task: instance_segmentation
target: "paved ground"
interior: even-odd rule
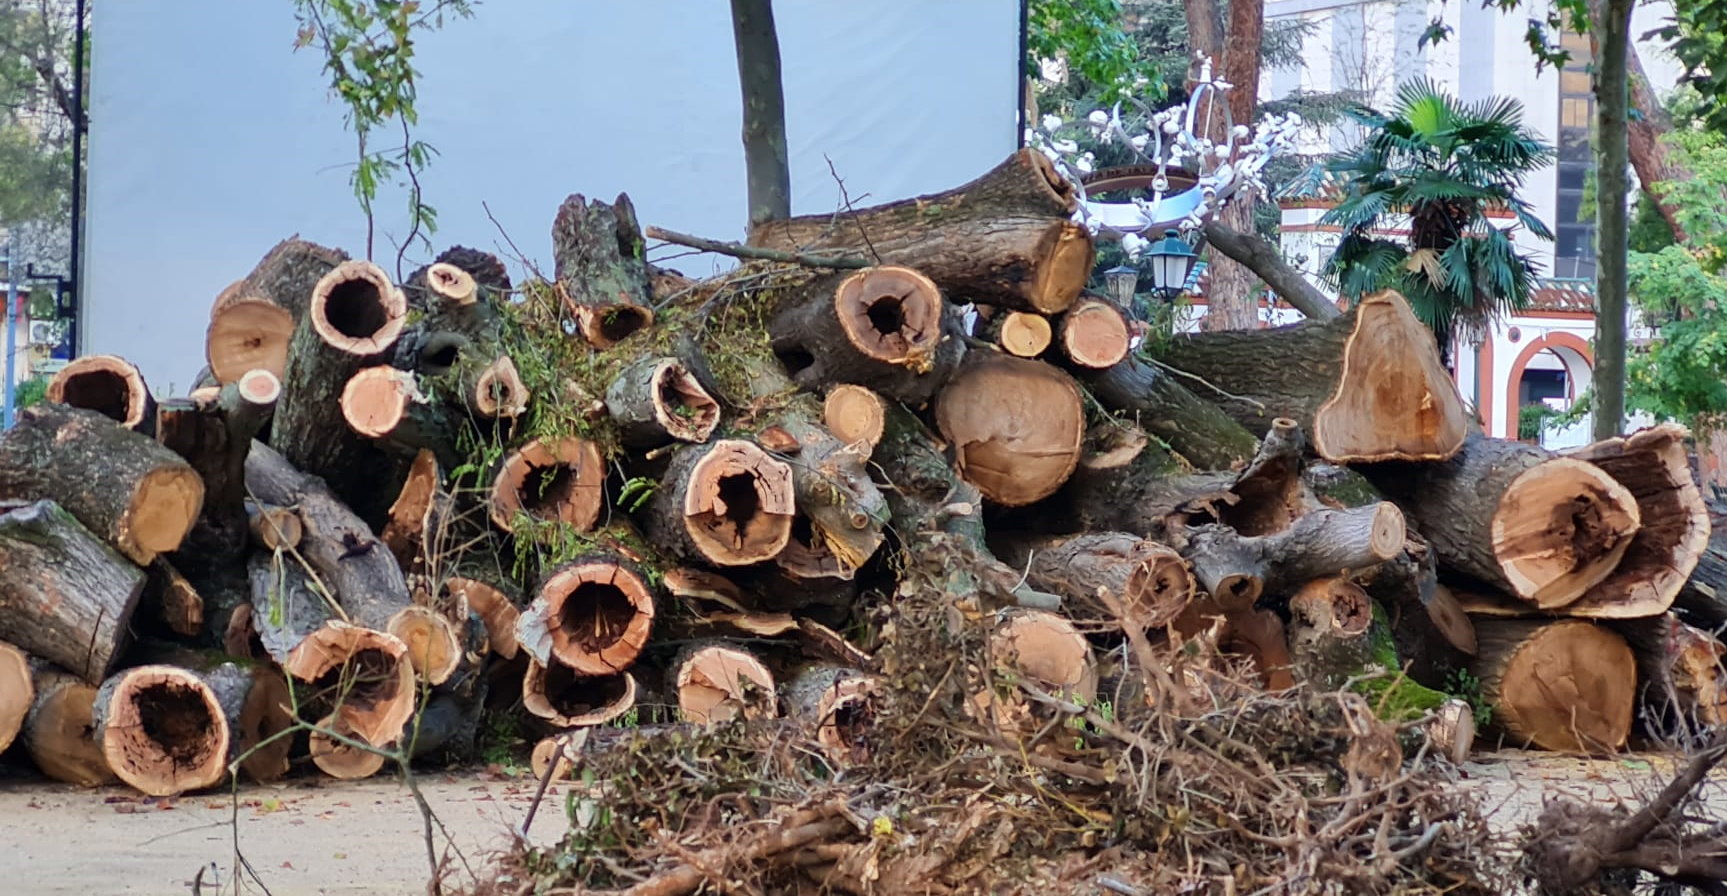
[[[231,801],[219,795],[161,801],[144,799],[120,787],[84,791],[47,783],[0,781],[0,893],[22,896],[190,893],[201,868],[205,894],[232,893],[234,842]],[[405,788],[395,779],[345,783],[305,778],[275,787],[247,787],[240,800],[238,831],[240,849],[274,896],[377,894],[395,896],[423,893],[428,874],[419,812]],[[1545,794],[1562,794],[1584,799],[1641,801],[1673,772],[1670,760],[1642,755],[1603,762],[1510,751],[1481,754],[1465,765],[1463,782],[1482,791],[1495,824],[1508,832],[1534,819]],[[471,863],[507,843],[532,802],[536,781],[484,771],[422,778],[427,799]],[[565,831],[561,789],[551,789],[535,821],[531,839],[541,844],[554,841]],[[1708,785],[1707,800],[1718,816],[1727,818],[1727,778],[1719,775]],[[251,885],[241,892],[264,893]]]

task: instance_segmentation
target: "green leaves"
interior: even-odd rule
[[[1162,78],[1156,65],[1141,54],[1140,47],[1124,27],[1121,3],[1117,0],[1030,0],[1028,11],[1028,75],[1035,77],[1041,60],[1064,59],[1072,72],[1102,91],[1102,102],[1112,103],[1128,93],[1161,92]]]

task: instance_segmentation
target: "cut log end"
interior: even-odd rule
[[[525,413],[531,392],[522,381],[513,360],[507,354],[499,357],[486,367],[476,379],[472,399],[472,406],[476,413],[489,419],[513,419]]]
[[[1066,373],[1039,362],[996,355],[967,364],[941,393],[937,403],[937,421],[942,435],[955,448],[960,473],[989,499],[1004,506],[1021,506],[1046,498],[1060,488],[1077,466],[1086,427],[1084,408],[1078,387]]]
[[[512,659],[519,650],[516,632],[520,614],[516,606],[504,592],[489,584],[471,579],[453,577],[445,581],[446,594],[463,598],[470,609],[479,615],[486,627],[490,651],[504,659]]]
[[[1445,586],[1435,584],[1430,599],[1424,606],[1428,619],[1449,644],[1467,656],[1475,656],[1478,650],[1474,625],[1455,593]]]
[[[1473,709],[1467,701],[1453,698],[1440,705],[1426,729],[1426,739],[1433,752],[1446,757],[1455,765],[1466,761],[1472,749],[1477,734]]]
[[[385,630],[406,645],[408,659],[417,675],[431,685],[439,685],[450,679],[463,660],[462,646],[455,627],[448,619],[427,607],[409,606],[400,610],[389,619]]]
[[[159,467],[144,474],[134,486],[131,501],[120,522],[118,546],[124,554],[142,565],[147,565],[156,555],[177,549],[196,522],[202,509],[204,490],[202,480],[189,466]]]
[[[785,691],[788,712],[814,722],[816,743],[829,761],[840,766],[860,764],[869,760],[876,720],[881,710],[880,686],[877,681],[856,670],[842,667],[820,666],[804,670]]]
[[[775,714],[777,703],[775,684],[771,672],[755,657],[740,649],[722,646],[706,646],[696,650],[681,659],[675,674],[675,691],[680,714],[684,720],[700,724],[722,723],[736,719],[769,719]]]
[[[1544,610],[1569,605],[1611,572],[1624,555],[1640,525],[1640,511],[1632,494],[1600,468],[1580,460],[1557,458],[1536,465],[1519,475],[1505,492],[1493,514],[1492,531],[1493,550],[1515,595]]]
[[[768,561],[780,553],[789,541],[796,509],[791,466],[774,458],[754,443],[740,440],[720,440],[692,467],[681,507],[685,532],[703,556],[721,566],[739,566]]]
[[[404,296],[391,282],[383,270],[370,262],[353,260],[341,263],[322,278],[314,288],[308,310],[314,330],[327,345],[356,356],[374,356],[382,353],[397,340],[405,323],[407,307]]]
[[[896,266],[881,266],[860,271],[846,278],[834,292],[835,313],[849,342],[865,357],[922,372],[930,368],[936,346],[940,341],[943,302],[940,291],[928,278],[913,269]]]
[[[41,772],[54,780],[82,787],[90,787],[113,782],[116,778],[95,735],[94,704],[98,689],[59,671],[39,672],[36,678],[36,699],[25,721],[23,743],[32,761]]]
[[[1063,312],[1076,302],[1091,274],[1095,255],[1095,246],[1087,228],[1065,219],[1051,224],[1038,243],[1034,255],[1043,261],[1037,266],[1035,278],[1030,287],[1028,298],[1037,311],[1048,314]]]
[[[568,776],[574,765],[564,747],[565,740],[563,735],[554,735],[540,739],[535,745],[530,755],[530,770],[536,780],[547,780],[549,775],[551,780],[561,780]],[[555,763],[556,769],[551,768]]]
[[[1344,349],[1343,368],[1336,390],[1315,414],[1312,436],[1317,454],[1333,463],[1397,460],[1444,460],[1456,454],[1467,435],[1468,416],[1454,383],[1443,366],[1434,345],[1432,331],[1418,320],[1400,295],[1387,291],[1364,297],[1358,305],[1356,323]]]
[[[885,430],[886,408],[881,397],[866,387],[848,384],[833,386],[824,400],[823,423],[832,434],[846,445],[863,445],[863,454],[868,455],[880,441]]]
[[[327,622],[292,650],[283,664],[284,671],[300,680],[310,682],[314,697],[338,705],[337,712],[349,727],[370,744],[387,744],[398,738],[412,714],[415,700],[414,673],[404,644],[394,636],[337,621]]]
[[[154,423],[148,417],[153,404],[148,388],[138,368],[124,359],[113,355],[92,355],[74,359],[53,376],[47,387],[46,400],[97,412],[129,428],[137,429]]]
[[[258,667],[251,670],[252,684],[240,712],[237,729],[231,732],[236,742],[234,752],[240,756],[240,769],[255,781],[265,782],[277,780],[289,773],[292,738],[279,735],[294,725],[292,696],[285,677],[273,669]]]
[[[573,312],[579,330],[590,345],[599,350],[609,349],[636,333],[646,329],[652,325],[654,318],[652,309],[632,303],[617,303],[600,306],[577,306]]]
[[[241,375],[237,381],[237,394],[239,402],[259,408],[273,407],[281,397],[282,387],[279,377],[267,369],[256,368],[247,371]]]
[[[1289,599],[1289,609],[1292,619],[1304,630],[1328,637],[1353,638],[1365,635],[1372,622],[1372,606],[1370,598],[1362,588],[1342,578],[1326,578],[1309,583]]]
[[[646,446],[662,443],[670,439],[695,443],[705,442],[717,427],[720,417],[720,405],[701,385],[680,360],[667,357],[643,360],[626,368],[608,390],[606,404],[611,414],[626,430],[626,442]]]
[[[1063,353],[1074,365],[1094,369],[1101,369],[1113,366],[1126,358],[1131,346],[1131,338],[1126,319],[1119,309],[1107,302],[1089,298],[1078,301],[1062,318],[1060,339]]]
[[[530,713],[560,727],[577,727],[603,724],[621,716],[635,706],[637,687],[634,677],[627,672],[601,676],[580,676],[568,667],[556,662],[549,667],[531,660],[523,679],[523,706]]]
[[[1050,345],[1053,339],[1053,329],[1048,318],[1038,314],[1010,310],[1003,316],[997,336],[997,343],[1005,353],[1023,358],[1033,358],[1042,354]]]
[[[23,652],[11,644],[0,642],[0,752],[4,752],[22,728],[35,698],[35,692],[28,660]]]
[[[401,423],[418,392],[414,374],[388,365],[380,365],[359,370],[345,385],[339,400],[344,419],[353,431],[369,438],[381,438],[395,431]]]
[[[159,665],[138,667],[121,673],[107,697],[102,728],[102,749],[109,765],[124,782],[150,796],[168,796],[212,786],[222,780],[228,755],[230,731],[214,692],[197,675],[184,669]]]
[[[540,600],[544,602],[552,656],[578,674],[598,676],[615,674],[629,667],[646,646],[656,611],[651,590],[642,578],[622,564],[608,561],[578,561],[555,571],[540,588]]]
[[[1613,752],[1624,746],[1630,731],[1637,689],[1635,656],[1623,638],[1608,629],[1584,620],[1565,620],[1549,623],[1515,620],[1477,620],[1480,654],[1476,662],[1484,693],[1493,703],[1495,721],[1513,740],[1549,750],[1586,753]]]
[[[848,562],[830,549],[824,538],[820,537],[813,523],[804,514],[798,514],[793,521],[791,535],[786,545],[774,559],[775,564],[795,578],[806,580],[821,579],[850,580],[856,575],[857,565]]]
[[[1047,692],[1088,702],[1096,696],[1097,676],[1090,646],[1082,634],[1066,619],[1056,614],[1042,611],[1020,611],[1012,614],[997,627],[991,638],[991,649],[998,662]]]
[[[285,550],[297,547],[304,535],[304,523],[298,512],[292,508],[269,506],[260,507],[248,502],[248,520],[253,542],[266,550]]]
[[[1197,585],[1189,566],[1174,549],[1154,542],[1146,541],[1139,543],[1132,559],[1134,566],[1128,577],[1122,598],[1124,613],[1131,623],[1147,629],[1161,629],[1179,616],[1187,607],[1196,593]]]
[[[222,384],[234,382],[251,370],[263,369],[280,378],[284,373],[288,351],[294,328],[294,319],[290,311],[267,300],[249,299],[231,303],[213,313],[206,335],[206,359],[213,376]]]
[[[456,265],[445,262],[437,262],[426,269],[426,282],[432,294],[440,301],[447,305],[455,307],[466,307],[476,303],[479,297],[475,277]]]
[[[362,748],[329,736],[328,732],[333,732],[343,738],[372,746],[366,739],[353,730],[341,714],[337,713],[321,719],[309,738],[309,751],[315,766],[329,776],[341,780],[355,780],[367,778],[381,771],[385,763],[385,757],[379,752]]]
[[[1373,557],[1382,561],[1392,559],[1401,553],[1406,542],[1407,524],[1404,514],[1394,503],[1382,501],[1375,505],[1369,525],[1367,548]]]
[[[516,514],[523,513],[536,519],[566,522],[579,531],[590,531],[597,522],[604,505],[605,464],[598,445],[586,439],[571,437],[552,442],[534,440],[506,457],[494,482],[490,503],[490,517],[501,530],[513,531]]]

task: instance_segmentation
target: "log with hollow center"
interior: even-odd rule
[[[558,727],[570,727],[599,725],[623,715],[635,705],[637,686],[635,679],[629,672],[598,676],[581,676],[554,659],[548,666],[531,659],[523,678],[523,706],[530,713]]]
[[[1364,672],[1371,658],[1371,643],[1368,635],[1373,619],[1371,600],[1360,587],[1342,578],[1330,577],[1314,580],[1293,595],[1289,601],[1290,622],[1286,625],[1292,672],[1297,679],[1320,690],[1333,690],[1341,687],[1351,678]]]
[[[847,445],[859,445],[863,456],[867,458],[881,440],[885,426],[886,412],[883,400],[879,395],[865,387],[851,384],[841,384],[830,388],[824,400],[822,422],[834,436]]]
[[[415,705],[414,672],[404,644],[393,635],[331,620],[305,638],[282,663],[283,670],[297,679],[310,683],[309,699],[328,707],[369,744],[381,745],[394,742],[403,731]]]
[[[814,666],[801,671],[785,689],[788,714],[814,725],[816,742],[828,760],[842,766],[867,762],[875,744],[875,720],[882,709],[878,682],[859,670],[838,666]]]
[[[1085,431],[1085,414],[1079,388],[1067,374],[1047,364],[997,354],[970,360],[943,390],[937,402],[936,417],[941,434],[952,446],[961,475],[993,502],[1007,506],[1020,506],[1046,498],[1060,488],[1077,467]]]
[[[113,782],[116,778],[95,735],[94,711],[97,688],[58,668],[38,660],[33,662],[34,700],[24,721],[23,745],[38,770],[54,780],[82,787],[89,787]]]
[[[1132,626],[1145,630],[1162,628],[1181,614],[1196,593],[1196,583],[1185,561],[1173,548],[1123,532],[1094,532],[1075,535],[1043,538],[999,538],[991,542],[1005,562],[1024,570],[1028,583],[1041,590],[1057,594],[1064,598],[1064,610],[1070,618],[1090,623],[1102,623],[1113,628]]]
[[[148,432],[154,429],[155,421],[155,402],[138,367],[115,355],[89,355],[74,359],[54,375],[47,386],[46,400],[100,413],[128,428]]]
[[[522,513],[539,520],[567,523],[579,531],[591,530],[598,520],[604,504],[605,463],[597,443],[576,436],[551,441],[534,439],[506,456],[494,479],[489,502],[489,513],[494,524],[505,531],[513,531],[517,514]]]
[[[174,666],[152,665],[127,669],[104,682],[95,699],[95,721],[97,736],[108,764],[120,779],[149,796],[167,796],[211,786],[223,779],[229,755],[230,729],[213,689],[195,673]]]
[[[10,644],[0,640],[0,752],[4,752],[23,727],[25,718],[35,700],[35,693],[31,670],[25,652]]]
[[[1471,670],[1480,681],[1482,697],[1494,707],[1493,721],[1511,743],[1558,751],[1589,753],[1613,752],[1624,746],[1630,730],[1636,695],[1636,659],[1623,638],[1606,628],[1585,620],[1553,621],[1477,618],[1478,653]]]
[[[1061,316],[1059,343],[1063,355],[1072,363],[1084,368],[1101,369],[1110,367],[1125,359],[1132,344],[1126,318],[1120,309],[1109,302],[1094,298],[1083,298]]]
[[[750,441],[729,439],[683,448],[676,452],[643,519],[649,538],[683,557],[724,566],[744,566],[773,559],[788,543],[796,510],[792,468]]]
[[[864,385],[895,399],[916,403],[928,400],[950,373],[962,350],[959,342],[950,337],[951,311],[935,284],[913,268],[882,266],[844,274],[816,278],[788,290],[768,324],[773,349],[798,385],[812,389],[835,383]]]
[[[532,604],[517,618],[516,637],[518,645],[541,663],[559,663],[580,675],[610,675],[629,668],[647,644],[655,616],[654,594],[646,579],[621,558],[594,556],[565,564],[548,575]]]
[[[486,366],[475,380],[469,403],[474,412],[486,419],[513,419],[525,413],[531,392],[521,379],[513,360],[507,354],[498,357]]]
[[[719,723],[741,718],[752,720],[772,717],[778,712],[774,677],[761,661],[745,650],[720,644],[695,646],[683,652],[674,663],[674,688],[680,715],[686,721],[702,724]]]
[[[31,654],[53,662],[93,684],[101,682],[129,639],[130,620],[143,592],[146,575],[98,539],[52,501],[37,501],[0,514],[0,606],[0,636]]]
[[[576,194],[567,197],[558,209],[552,227],[554,277],[559,296],[584,338],[597,349],[606,349],[653,324],[653,312],[647,303],[650,293],[644,245],[631,201],[621,193],[611,205]]]
[[[608,388],[605,399],[608,411],[621,430],[621,437],[627,446],[652,448],[671,441],[704,442],[712,434],[720,419],[720,407],[680,360],[669,357],[648,357],[626,366]]]

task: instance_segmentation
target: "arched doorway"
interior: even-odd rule
[[[1586,392],[1592,381],[1592,351],[1583,339],[1571,333],[1553,332],[1533,341],[1522,349],[1509,371],[1506,383],[1507,405],[1506,434],[1513,438],[1517,437],[1522,409],[1533,404],[1544,403],[1558,410],[1569,409],[1574,401]],[[1575,425],[1558,434],[1551,434],[1547,441],[1550,447],[1565,447],[1586,442],[1585,426]]]

